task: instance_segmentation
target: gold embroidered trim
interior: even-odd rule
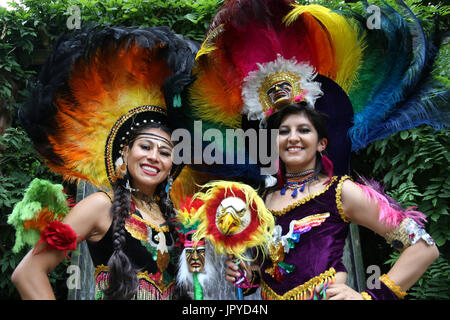
[[[342,200],[341,195],[343,182],[348,179],[352,180],[351,179],[348,175],[344,175],[340,180],[336,189],[336,203],[339,214],[341,218],[344,222],[350,223],[350,222],[345,215],[342,205]]]
[[[153,229],[158,232],[169,232],[169,228],[167,225],[162,227],[156,225],[150,222],[143,219],[135,214],[131,214],[132,217],[139,221],[144,223],[145,224],[149,226]]]
[[[99,192],[104,193],[110,200],[112,204],[113,200],[114,202],[113,195],[108,192],[103,190],[99,190]]]
[[[336,273],[335,269],[332,266],[330,269],[317,276],[312,278],[303,284],[295,288],[290,290],[282,295],[279,295],[274,291],[261,279],[261,293],[264,299],[277,300],[303,300],[307,298],[308,294],[311,296],[316,287],[326,282],[332,283],[335,279]]]
[[[281,216],[285,214],[295,208],[303,204],[320,195],[327,191],[330,187],[336,180],[338,176],[333,176],[331,182],[322,190],[318,192],[311,195],[309,195],[301,199],[294,203],[289,205],[283,209],[278,211],[276,210],[271,210],[272,214],[276,215],[277,216]]]
[[[365,301],[366,300],[372,300],[372,299],[371,295],[364,291],[360,293],[363,297]]]
[[[395,284],[395,282],[389,278],[390,277],[386,274],[384,274],[379,278],[396,296],[400,299],[404,299],[404,297],[408,294],[404,291],[402,291],[401,287]]]
[[[168,289],[174,284],[174,280],[170,282],[166,285],[164,286],[160,286],[149,276],[148,271],[139,271],[136,276],[137,276],[138,280],[144,279],[145,280],[153,285],[161,293],[163,293]],[[108,266],[101,264],[96,267],[94,273],[94,279],[97,279],[98,275],[102,272],[108,272],[109,270]]]

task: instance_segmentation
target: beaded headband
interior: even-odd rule
[[[151,138],[165,142],[167,144],[172,148],[173,148],[173,143],[169,140],[159,135],[151,133],[140,133],[132,140],[135,141],[140,136],[147,136]],[[119,145],[122,147],[123,147],[126,145],[124,144]]]
[[[161,107],[149,105],[145,105],[134,108],[118,119],[110,131],[107,140],[105,150],[105,163],[107,176],[110,183],[113,184],[113,177],[116,175],[115,170],[115,162],[121,155],[124,146],[128,143],[130,135],[130,131],[141,126],[141,127],[150,123],[163,124],[167,124],[167,111]]]

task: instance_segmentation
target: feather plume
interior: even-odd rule
[[[50,221],[61,221],[64,216],[69,212],[69,207],[66,199],[66,195],[63,191],[63,186],[59,184],[54,184],[49,181],[35,178],[25,191],[24,198],[16,204],[12,212],[8,217],[7,222],[16,229],[16,235],[15,244],[13,248],[13,252],[18,253],[25,245],[34,246],[40,238],[40,234]]]
[[[358,76],[358,80],[349,93],[355,111],[354,124],[349,133],[352,143],[352,149],[357,150],[364,147],[369,143],[390,136],[396,132],[424,124],[433,126],[439,129],[448,127],[449,120],[448,95],[448,89],[438,80],[433,78],[430,73],[436,54],[435,46],[439,46],[439,28],[435,29],[431,38],[438,38],[437,44],[433,45],[429,40],[417,18],[402,0],[398,0],[397,4],[405,17],[386,4],[381,7],[381,29],[366,30],[367,49],[364,51],[363,64]],[[366,29],[366,19],[353,12],[352,16],[359,24],[361,29]]]
[[[123,115],[135,107],[146,105],[154,105],[165,108],[165,99],[162,88],[171,77],[189,74],[192,67],[195,48],[189,42],[173,33],[166,27],[140,29],[128,27],[112,27],[100,29],[93,27],[62,36],[57,42],[54,51],[45,64],[39,76],[38,84],[32,91],[31,97],[19,113],[19,117],[25,129],[33,141],[36,148],[44,157],[52,170],[63,175],[64,179],[77,181],[83,179],[100,188],[109,188],[110,184],[106,175],[104,154],[108,135],[115,122]],[[178,92],[185,85],[184,81],[171,83],[174,92]]]
[[[390,227],[398,227],[405,218],[411,218],[419,224],[423,226],[426,221],[426,217],[422,212],[412,210],[416,208],[412,207],[404,210],[399,203],[384,193],[384,190],[378,182],[361,178],[363,183],[357,183],[361,188],[369,200],[374,201],[379,204],[379,221]]]
[[[318,21],[328,36],[328,41],[331,45],[332,54],[332,58],[334,62],[334,70],[324,70],[322,62],[317,64],[317,68],[322,75],[329,76],[345,90],[347,93],[356,78],[357,70],[359,69],[362,57],[362,52],[364,49],[364,38],[359,36],[358,28],[352,21],[329,9],[319,5],[294,5],[294,9],[283,19],[288,26],[294,23],[294,21],[303,15],[308,14]],[[316,27],[310,31],[320,30],[320,28]]]

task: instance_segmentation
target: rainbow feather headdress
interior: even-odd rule
[[[197,79],[190,90],[192,103],[196,106],[193,110],[205,119],[214,119],[232,127],[240,124],[239,114],[244,114],[251,120],[261,120],[271,114],[271,106],[264,90],[280,79],[289,79],[294,89],[294,96],[300,96],[312,106],[317,98],[321,96],[320,83],[313,80],[317,73],[335,80],[346,91],[354,79],[362,57],[362,40],[359,36],[355,25],[348,20],[327,8],[317,5],[301,6],[287,0],[271,0],[261,1],[249,0],[247,1],[227,1],[215,16],[196,58],[199,64],[197,71]]]
[[[338,12],[319,5],[300,5],[288,0],[227,0],[217,13],[210,26],[196,58],[198,64],[194,70],[196,79],[185,93],[185,104],[179,109],[177,122],[193,131],[194,120],[202,120],[202,133],[211,128],[219,130],[224,134],[229,129],[245,129],[254,125],[245,118],[257,119],[265,117],[268,110],[260,100],[259,91],[266,80],[275,79],[281,68],[270,72],[269,67],[275,64],[278,59],[287,67],[292,61],[294,65],[309,65],[316,75],[311,82],[318,82],[323,95],[316,99],[315,108],[329,116],[327,127],[332,146],[336,151],[331,150],[330,157],[334,164],[340,161],[342,169],[336,174],[348,174],[350,152],[366,147],[369,143],[390,136],[396,132],[425,124],[433,126],[438,129],[447,128],[450,121],[448,102],[450,92],[433,64],[439,49],[443,49],[441,56],[445,56],[445,46],[441,45],[446,36],[438,24],[429,35],[424,30],[421,23],[403,1],[395,0],[395,8],[384,3],[380,6],[380,28],[369,28],[368,23],[371,14],[366,10],[370,4],[364,0],[362,8],[352,10],[344,6]],[[239,178],[250,183],[259,184],[260,166],[249,161],[244,164],[234,164],[185,167],[180,184],[184,190],[188,190],[194,179],[198,185],[210,179]],[[219,144],[218,152],[228,152],[236,154],[241,151]]]
[[[163,89],[173,79],[183,75],[189,76],[195,54],[188,42],[164,27],[143,29],[122,27],[113,27],[104,29],[88,28],[60,37],[52,54],[44,65],[28,102],[19,112],[19,118],[38,151],[46,160],[48,166],[68,180],[86,180],[97,187],[109,189],[115,174],[114,165],[126,140],[126,134],[131,127],[153,121],[167,123],[167,109]]]
[[[181,108],[177,109],[176,120],[180,127],[187,128],[193,134],[200,129],[203,137],[209,129],[219,130],[224,138],[230,129],[247,129],[263,125],[266,116],[270,114],[266,95],[260,95],[261,91],[282,75],[287,75],[291,80],[295,96],[301,96],[312,105],[314,101],[328,104],[327,110],[333,106],[335,113],[346,117],[345,130],[348,130],[347,122],[351,124],[353,113],[347,111],[348,103],[336,107],[334,94],[327,94],[322,88],[331,86],[318,78],[335,82],[344,95],[353,81],[360,62],[363,48],[363,41],[356,26],[349,20],[325,7],[317,6],[297,6],[294,1],[284,0],[227,0],[218,11],[210,25],[196,59],[197,64],[194,69],[195,79],[184,93],[184,102]],[[185,166],[174,188],[180,192],[179,199],[199,190],[189,186],[200,185],[215,179],[229,179],[245,181],[256,186],[265,180],[259,164],[254,164],[250,158],[249,151],[240,145],[227,146],[225,138],[221,141],[214,141],[216,158],[223,158],[222,163],[204,165],[195,163],[189,167]],[[245,153],[245,163],[236,163],[239,153]],[[210,144],[203,142],[202,149],[207,149]],[[201,121],[201,126],[194,126],[194,121]],[[234,163],[224,162],[233,157]],[[337,129],[339,136],[343,130]],[[247,119],[258,119],[251,122]],[[346,131],[342,137],[346,138]]]

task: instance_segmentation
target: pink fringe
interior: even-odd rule
[[[400,204],[385,194],[378,183],[374,181],[364,181],[365,184],[357,183],[361,188],[364,192],[368,199],[374,200],[378,203],[380,207],[379,214],[379,221],[389,226],[398,227],[402,221],[406,218],[410,218],[416,222],[420,225],[423,226],[426,221],[426,216],[421,212],[413,210],[417,207],[410,207],[405,210],[400,205]]]
[[[334,167],[332,162],[329,158],[324,155],[322,155],[322,161],[321,159],[323,169],[326,174],[327,172],[327,174],[329,178],[324,184],[327,185],[331,182],[332,174],[333,176],[333,171]]]
[[[281,171],[281,166],[280,159],[278,158],[275,165],[278,167],[277,172],[277,182],[280,189],[282,189],[284,186],[284,182],[283,175]]]

